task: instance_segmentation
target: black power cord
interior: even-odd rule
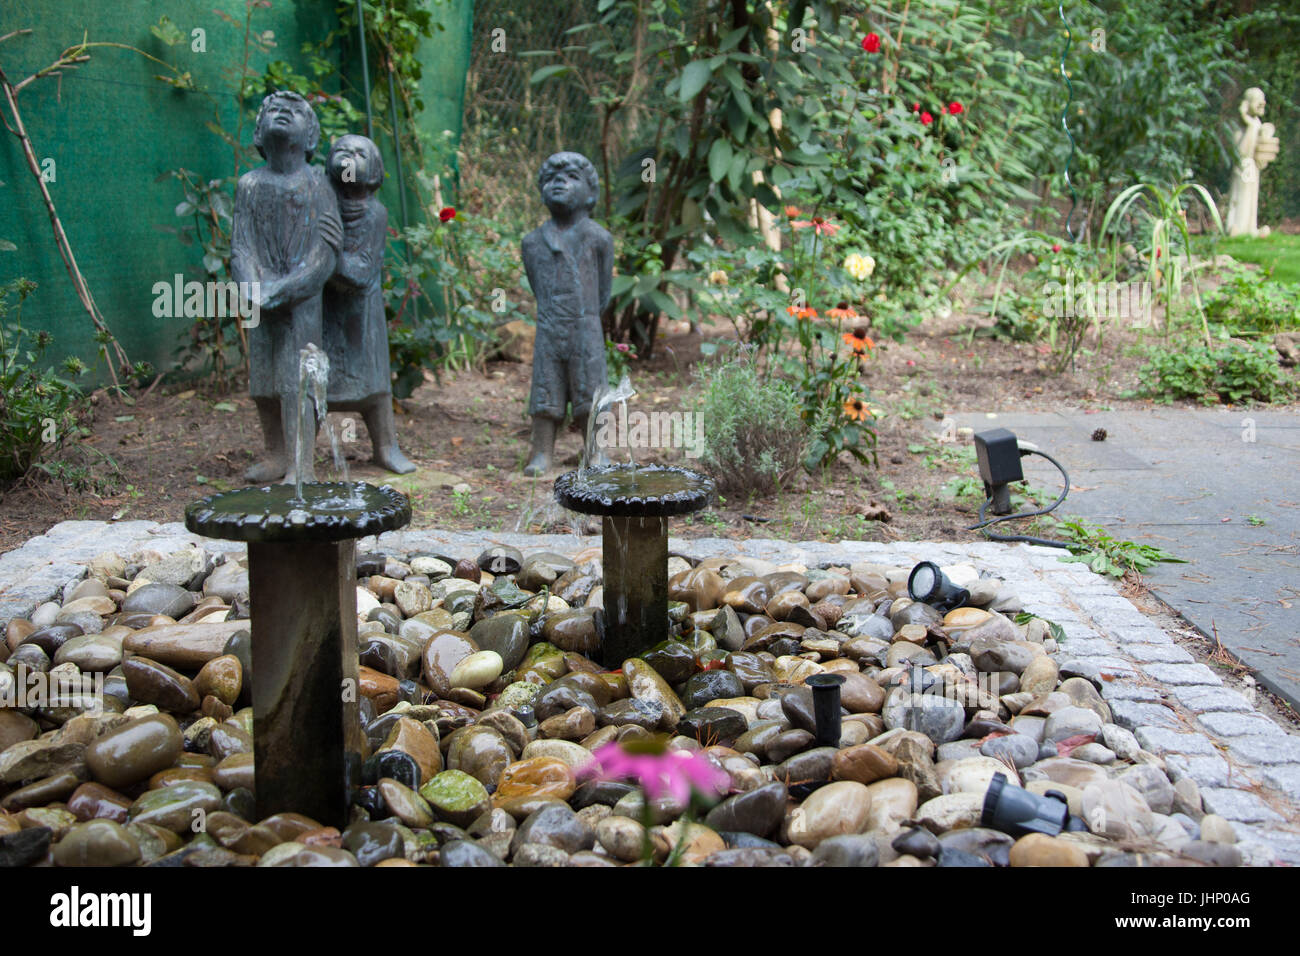
[[[978,515],[980,522],[965,529],[970,531],[981,530],[988,539],[1003,542],[1024,542],[1044,546],[1069,549],[1071,544],[1061,541],[1024,535],[1001,535],[988,530],[988,526],[1001,522],[1035,517],[1048,514],[1059,506],[1065,499],[1070,489],[1070,482],[1068,473],[1063,465],[1049,454],[1036,449],[1027,449],[1021,448],[1020,453],[1021,457],[1031,454],[1037,454],[1051,462],[1061,472],[1065,486],[1055,501],[1045,508],[1033,511],[1026,511],[988,519],[984,519],[985,511],[994,499],[990,496],[980,507]]]

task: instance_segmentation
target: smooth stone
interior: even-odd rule
[[[1081,790],[1094,783],[1104,783],[1110,779],[1105,769],[1095,764],[1067,757],[1053,757],[1040,760],[1031,767],[1055,782],[1065,784]]]
[[[1094,736],[1100,734],[1102,729],[1102,720],[1094,711],[1080,707],[1071,706],[1056,710],[1047,717],[1044,729],[1043,742],[1057,743],[1078,736]]]
[[[255,776],[254,755],[251,751],[229,755],[216,764],[212,771],[212,781],[230,796],[233,792],[242,789],[250,792],[254,790]]]
[[[468,826],[484,812],[491,809],[491,801],[488,793],[481,782],[460,770],[445,770],[435,776],[420,788],[419,795],[426,800],[437,818],[459,826]]]
[[[121,609],[124,614],[142,613],[165,615],[177,620],[193,609],[196,602],[193,594],[180,585],[173,583],[156,582],[146,584],[130,591],[124,600]]]
[[[535,592],[552,585],[558,577],[574,567],[573,561],[561,555],[549,552],[533,553],[525,558],[516,577],[516,583],[520,588]]]
[[[516,574],[521,570],[523,563],[523,556],[518,549],[508,546],[497,545],[486,549],[478,555],[475,563],[482,571],[486,571],[498,576]]]
[[[130,799],[114,790],[94,782],[88,782],[80,784],[67,800],[67,808],[82,822],[97,819],[107,819],[121,824],[127,821]]]
[[[675,729],[678,734],[695,740],[705,746],[710,746],[715,743],[733,741],[748,729],[748,724],[743,714],[729,708],[705,706],[690,710],[682,716]]]
[[[662,705],[656,702],[631,698],[625,698],[608,704],[596,711],[596,722],[601,726],[621,727],[628,725],[640,726],[647,730],[654,730],[662,722],[664,713]]]
[[[870,795],[865,785],[852,781],[839,781],[830,783],[816,790],[800,805],[786,814],[785,829],[789,841],[814,851],[823,840],[833,836],[860,833],[865,829],[870,808]]]
[[[715,831],[744,832],[760,837],[766,837],[776,830],[785,815],[788,795],[785,784],[775,781],[746,792],[729,797],[710,810],[704,820],[705,824]]]
[[[929,830],[919,826],[913,826],[896,836],[891,842],[891,847],[901,854],[923,859],[927,859],[937,857],[942,849],[939,841]]]
[[[1011,631],[1011,637],[980,637],[972,641],[969,646],[969,653],[977,669],[982,672],[988,673],[1008,671],[1020,674],[1026,670],[1036,657],[1042,653],[1042,646],[1020,641],[1013,625],[999,617]]]
[[[594,731],[596,726],[596,716],[594,712],[584,707],[575,707],[563,713],[555,715],[540,723],[537,730],[539,738],[556,738],[574,741],[581,740]]]
[[[1091,832],[1115,840],[1141,840],[1153,837],[1157,830],[1155,819],[1143,796],[1129,785],[1120,781],[1108,779],[1102,782],[1091,784],[1084,788],[1081,802],[1082,816]]]
[[[501,867],[507,864],[486,849],[469,840],[453,840],[442,845],[439,850],[439,865],[443,867]]]
[[[979,752],[983,755],[991,758],[1008,759],[1019,770],[1031,765],[1038,759],[1039,745],[1034,739],[1022,733],[986,737],[980,746]]]
[[[898,762],[896,758],[879,747],[869,743],[858,745],[837,750],[832,760],[832,777],[836,780],[851,780],[865,785],[894,776],[898,770]]]
[[[955,829],[977,826],[981,817],[984,793],[957,793],[938,796],[919,805],[915,818],[937,836]]]
[[[571,771],[576,771],[592,762],[593,758],[591,751],[579,744],[569,741],[553,739],[549,740],[534,740],[527,744],[520,755],[520,759],[524,761],[543,757],[558,760],[568,766]]]
[[[122,628],[112,628],[100,633],[73,637],[62,644],[54,655],[53,661],[55,665],[70,663],[85,673],[106,673],[121,664],[123,655],[123,642],[129,630]]]
[[[874,837],[869,834],[847,834],[830,837],[819,843],[813,854],[809,865],[823,867],[876,867],[879,861],[879,851]]]
[[[1236,831],[1232,824],[1224,818],[1215,814],[1207,814],[1199,820],[1200,834],[1200,840],[1209,843],[1223,844],[1228,845],[1237,843],[1238,839]]]
[[[248,620],[231,620],[219,622],[203,622],[192,624],[156,624],[136,630],[125,639],[123,645],[124,651],[147,658],[163,665],[181,670],[198,671],[207,661],[226,653],[237,653],[227,649],[227,644],[236,634],[250,630]],[[248,663],[241,660],[245,665],[243,674],[248,675]],[[251,639],[248,643],[251,652]]]
[[[987,792],[993,777],[1000,774],[1008,778],[1008,784],[1019,786],[1020,782],[1018,775],[1001,761],[990,757],[982,756],[975,756],[952,761],[940,761],[935,768],[940,784],[946,793],[976,793],[982,795]]]
[[[1082,848],[1073,843],[1040,833],[1033,833],[1022,837],[1010,848],[1009,860],[1011,867],[1087,867],[1089,863],[1088,855]]]
[[[211,695],[229,706],[234,706],[238,701],[243,684],[243,667],[236,655],[224,654],[205,663],[194,680],[194,687],[201,698]]]
[[[604,616],[602,608],[580,607],[550,615],[543,626],[542,633],[543,639],[565,651],[593,655],[601,651],[604,635]]]
[[[593,848],[596,841],[596,834],[593,828],[566,804],[557,802],[542,807],[529,815],[519,827],[512,842],[512,852],[517,853],[524,844],[540,844],[557,848],[567,853],[573,853]]]
[[[34,827],[20,830],[0,836],[0,868],[11,868],[27,866],[45,858],[54,835],[52,829],[45,827]]]
[[[1009,866],[1008,855],[1015,838],[999,831],[975,825],[971,827],[955,829],[941,835],[939,839],[943,852],[954,851],[969,854],[995,866]]]
[[[880,713],[885,700],[885,690],[875,681],[862,673],[846,673],[844,682],[840,687],[840,697],[842,706],[851,713]]]
[[[1037,695],[1049,693],[1055,690],[1059,677],[1059,668],[1055,660],[1050,655],[1040,655],[1034,657],[1020,675],[1019,684],[1019,690]]]
[[[10,747],[15,744],[30,741],[37,737],[40,732],[38,724],[30,717],[16,710],[8,708],[0,708],[0,754],[4,753]]]
[[[522,663],[529,648],[529,629],[527,617],[523,614],[515,612],[504,612],[477,622],[469,631],[468,638],[481,651],[495,652],[502,659],[502,672],[514,670]]]
[[[768,760],[780,764],[812,746],[815,742],[815,737],[811,732],[796,728],[776,734],[766,742],[766,755]]]
[[[876,781],[868,785],[871,803],[867,824],[867,830],[888,833],[896,831],[905,821],[913,818],[919,803],[918,787],[910,780],[900,777],[893,777]]]
[[[428,803],[414,790],[391,778],[381,778],[378,783],[379,792],[390,812],[408,826],[415,828],[426,828],[434,822],[434,814]]]
[[[1150,764],[1140,764],[1119,773],[1116,779],[1132,787],[1142,795],[1150,809],[1155,813],[1166,814],[1173,812],[1175,796],[1173,785],[1162,770]]]
[[[909,693],[903,690],[894,690],[888,695],[881,713],[887,728],[892,729],[902,728],[922,733],[937,744],[954,740],[962,736],[966,721],[965,708],[955,701],[935,695]]]
[[[645,661],[631,658],[623,662],[622,671],[627,680],[629,691],[632,697],[658,704],[662,707],[664,714],[662,724],[665,730],[672,732],[681,718],[686,712],[685,706],[659,674]]]
[[[138,719],[109,732],[92,743],[85,750],[86,765],[95,780],[108,787],[121,789],[147,779],[155,773],[172,766],[183,750],[184,739],[174,718],[165,714],[155,714]]]
[[[141,861],[141,851],[138,841],[121,823],[105,819],[96,819],[73,826],[53,848],[53,861],[61,867],[106,866],[129,866]]]
[[[39,780],[65,773],[84,771],[86,748],[84,743],[75,740],[64,742],[51,736],[14,743],[0,755],[0,783],[11,785]]]
[[[221,806],[221,792],[215,784],[193,781],[183,781],[162,789],[147,791],[133,803],[129,811],[129,819],[135,823],[156,825],[178,834],[193,832],[204,815],[219,810]]]
[[[395,827],[386,823],[375,823],[355,822],[342,832],[342,848],[352,854],[363,868],[372,866],[384,860],[403,857],[404,843],[401,832]]]
[[[443,769],[443,758],[437,737],[422,723],[409,717],[402,716],[397,719],[388,733],[382,745],[376,752],[399,751],[407,754],[413,758],[420,771],[420,783],[427,782]]]
[[[449,676],[449,681],[452,687],[465,687],[473,689],[480,689],[491,683],[502,673],[504,664],[501,655],[492,650],[486,650],[467,656],[461,660]]]
[[[635,862],[642,857],[647,837],[647,832],[641,823],[628,817],[617,815],[610,815],[601,820],[597,825],[595,830],[596,840],[603,849],[616,859],[623,862]]]
[[[449,676],[463,659],[479,651],[479,647],[463,633],[449,630],[432,635],[426,644],[422,657],[422,674],[425,682],[435,693],[444,694],[451,688]]]
[[[572,769],[562,760],[552,757],[531,757],[511,764],[502,771],[493,798],[493,805],[499,807],[507,801],[525,797],[547,797],[564,801],[577,789]]]
[[[681,697],[682,705],[691,710],[701,707],[712,700],[745,696],[744,685],[738,676],[727,670],[709,670],[691,676],[686,682]]]

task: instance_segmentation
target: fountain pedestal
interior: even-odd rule
[[[359,785],[364,743],[360,723],[356,607],[355,538],[404,526],[410,519],[410,504],[402,493],[361,483],[304,484],[302,502],[295,502],[293,485],[243,489],[203,499],[186,509],[186,528],[203,536],[248,541],[253,672],[255,790],[258,818],[281,812],[300,812],[325,825],[346,826],[352,787]]]
[[[582,472],[568,472],[555,481],[556,501],[571,510],[603,517],[603,585],[605,618],[601,662],[607,668],[616,669],[628,658],[637,656],[667,638],[669,627],[667,607],[668,516],[691,513],[707,506],[715,488],[711,480],[687,469],[661,466],[615,466]]]

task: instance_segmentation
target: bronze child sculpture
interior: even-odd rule
[[[337,266],[324,291],[324,348],[330,363],[328,406],[332,409],[361,411],[372,442],[374,463],[394,473],[405,474],[416,468],[399,449],[393,415],[388,340],[382,285],[382,269],[387,233],[387,211],[375,195],[384,178],[382,158],[376,144],[364,135],[343,135],[332,145],[325,167],[336,194],[344,233]]]
[[[548,157],[538,173],[538,188],[552,218],[523,238],[521,248],[526,274],[537,301],[537,327],[529,408],[533,421],[531,457],[523,474],[536,477],[549,470],[557,430],[571,403],[574,422],[584,435],[594,393],[607,383],[605,340],[600,316],[611,295],[613,243],[609,232],[589,218],[600,192],[597,171],[587,158],[574,152],[560,152]]]
[[[319,121],[305,99],[294,92],[277,91],[264,98],[257,119],[253,143],[267,163],[240,176],[236,191],[231,244],[231,273],[235,282],[249,282],[260,311],[260,322],[249,330],[250,393],[256,404],[266,443],[266,458],[249,468],[245,476],[250,482],[294,481],[292,449],[296,447],[299,427],[297,404],[299,351],[308,345],[322,343],[322,289],[334,270],[342,236],[337,200],[321,169],[308,164],[320,138]],[[312,478],[310,461],[306,462],[304,479]],[[314,433],[315,425],[310,410],[305,414]]]

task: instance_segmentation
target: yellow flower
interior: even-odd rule
[[[727,273],[720,269],[711,271],[707,280],[712,284],[722,286],[726,286],[728,283]]]
[[[858,253],[852,253],[846,259],[844,265],[845,270],[856,280],[863,280],[871,276],[875,267],[875,261],[872,257]]]

